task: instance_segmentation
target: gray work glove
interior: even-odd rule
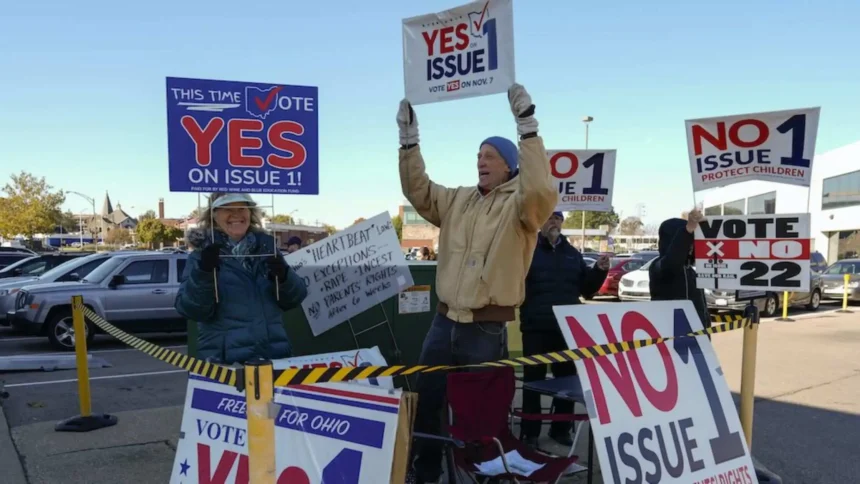
[[[408,145],[419,144],[418,122],[414,112],[408,100],[404,98],[400,103],[396,119],[399,129],[400,144],[404,146]]]
[[[534,105],[530,96],[523,86],[515,83],[508,90],[508,98],[510,103],[511,109],[517,123],[517,128],[518,136],[522,136],[530,133],[536,133],[538,129],[538,122],[534,117]]]

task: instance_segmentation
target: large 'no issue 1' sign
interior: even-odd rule
[[[753,466],[735,407],[716,355],[707,336],[683,338],[633,351],[575,362],[585,395],[596,448],[605,482],[614,484],[651,482],[668,483],[757,483]],[[553,309],[568,348],[579,348],[614,342],[682,335],[703,327],[691,302],[685,300],[604,305],[555,306]]]
[[[820,108],[803,109],[698,119],[685,121],[690,165],[694,192],[752,180],[760,180],[809,187],[819,119]]]
[[[794,292],[808,292],[810,284],[810,214],[801,214],[710,217],[705,221],[701,222],[695,233],[694,252],[697,276],[697,287],[705,289],[787,291]]]

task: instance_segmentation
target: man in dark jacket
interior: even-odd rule
[[[595,293],[603,283],[609,267],[609,258],[603,255],[591,269],[587,266],[580,252],[561,235],[561,226],[564,219],[562,212],[554,212],[541,229],[531,265],[526,278],[526,296],[520,312],[524,356],[566,350],[567,346],[552,309],[554,305],[581,304],[580,295],[589,296]],[[570,422],[552,422],[549,436],[562,445],[571,445]],[[534,446],[540,433],[541,421],[523,421],[522,426],[523,439]],[[528,391],[523,394],[523,412],[528,413],[541,413],[540,394]],[[547,365],[524,367],[524,381],[536,381],[546,379]],[[553,363],[550,368],[555,378],[576,374],[574,363]],[[568,414],[573,413],[573,403],[557,400],[553,404],[555,413]]]
[[[661,224],[658,233],[659,239],[658,243],[659,255],[649,267],[649,287],[652,301],[669,300],[688,300],[692,301],[704,327],[710,327],[710,319],[703,290],[696,288],[696,273],[693,268],[694,262],[694,233],[700,222],[704,220],[702,213],[697,209],[691,211],[686,220],[678,218],[668,219]]]

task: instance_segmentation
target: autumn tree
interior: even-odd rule
[[[44,177],[38,178],[31,174],[22,171],[18,174],[11,175],[11,182],[5,185],[3,191],[5,195],[0,201],[0,236],[11,238],[20,234],[31,240],[35,234],[52,232],[62,216],[61,207],[65,200],[65,194],[61,191],[53,191],[53,187],[46,182]]]
[[[332,225],[327,224],[323,224],[322,226],[329,236],[337,232],[337,228]]]
[[[164,239],[166,234],[166,228],[164,224],[155,218],[145,218],[141,217],[141,221],[138,225],[136,230],[139,240],[151,247],[155,244],[161,243]]]
[[[358,217],[353,223],[353,225],[360,223],[366,220],[364,217]]]
[[[66,211],[66,212],[59,214],[59,218],[56,224],[59,227],[65,232],[74,232],[80,230],[81,221],[79,216],[74,214],[70,211]]]
[[[148,210],[139,216],[139,220],[142,221],[148,219],[156,219],[156,214],[154,210]]]
[[[118,228],[108,232],[107,236],[105,238],[105,243],[112,245],[120,245],[127,244],[132,242],[132,238],[129,230],[124,228]]]
[[[658,235],[659,227],[655,224],[649,224],[645,226],[644,225],[643,231],[645,235],[653,236]]]
[[[618,227],[618,233],[622,235],[642,235],[644,231],[642,228],[644,225],[640,218],[634,216],[630,216],[621,221]]]
[[[162,242],[175,244],[175,242],[183,238],[185,233],[177,227],[169,226],[165,226],[163,233],[163,237]]]
[[[399,241],[402,241],[402,229],[403,223],[402,219],[400,215],[395,215],[392,219],[392,224],[396,232],[397,237]]]
[[[272,217],[271,220],[274,224],[275,223],[290,225],[294,224],[294,220],[291,215],[283,214],[279,214]]]
[[[608,225],[611,232],[619,223],[619,217],[613,210],[607,212],[585,211],[585,225],[586,229],[597,229],[603,225]],[[581,229],[582,225],[582,211],[571,211],[563,223],[563,228],[576,229]]]

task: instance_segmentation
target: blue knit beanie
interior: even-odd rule
[[[512,176],[516,175],[518,170],[518,148],[513,142],[503,137],[497,136],[493,136],[488,138],[481,143],[481,146],[488,144],[497,150],[508,166]]]
[[[564,219],[564,217],[563,212],[559,211],[556,211],[551,215],[555,216],[560,217],[558,218]]]

